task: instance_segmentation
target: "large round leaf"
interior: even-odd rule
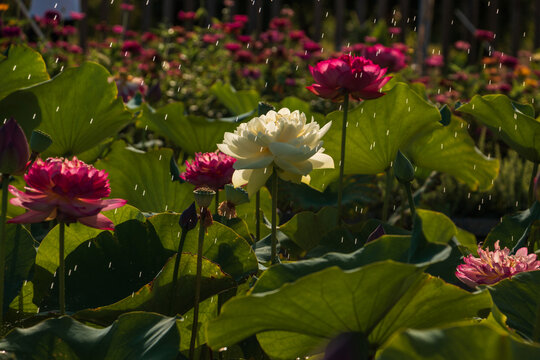
[[[67,156],[76,155],[92,148],[108,137],[122,129],[131,119],[131,115],[125,108],[121,98],[117,98],[117,89],[115,83],[108,80],[110,75],[104,67],[94,63],[88,62],[76,68],[69,68],[51,80],[26,89],[17,91],[9,95],[0,102],[0,117],[5,118],[12,116],[20,123],[28,137],[34,128],[38,128],[51,136],[54,142],[45,152],[44,156]]]
[[[368,265],[352,271],[346,271],[333,267],[306,276],[291,284],[286,284],[277,290],[232,299],[224,305],[220,316],[207,327],[208,344],[215,349],[231,345],[256,333],[262,347],[269,356],[276,359],[289,359],[318,353],[335,337],[343,333],[358,332],[369,342],[371,349],[377,349],[396,331],[406,328],[426,328],[476,316],[491,306],[491,299],[487,293],[472,294],[423,273],[422,267],[386,261]],[[286,334],[290,340],[276,343],[275,338],[283,338]]]
[[[104,213],[117,225],[114,233],[91,228],[75,223],[65,228],[66,287],[67,306],[68,310],[76,310],[90,306],[106,305],[119,300],[135,291],[155,277],[172,252],[164,249],[151,224],[140,221],[140,213],[134,209],[127,206]],[[54,276],[59,265],[58,246],[59,229],[56,225],[44,239],[38,249],[34,278],[35,302],[44,309],[57,309],[57,300],[58,278]],[[131,214],[132,220],[124,219]],[[102,291],[96,292],[99,287]]]
[[[221,103],[234,115],[238,116],[256,110],[260,96],[255,90],[247,90],[237,91],[229,84],[224,84],[220,82],[216,82],[210,89],[213,95],[215,95],[219,101]]]
[[[169,104],[156,110],[152,110],[147,106],[144,107],[142,116],[140,119],[140,126],[155,132],[159,135],[171,140],[175,145],[181,148],[186,152],[192,154],[196,152],[211,152],[217,149],[217,144],[223,141],[224,133],[234,131],[238,124],[224,121],[206,119],[202,117],[192,116],[186,115],[184,105],[179,102]]]
[[[534,162],[540,162],[540,122],[525,108],[513,102],[506,95],[487,95],[483,96],[475,95],[469,103],[459,107],[459,111],[470,115],[496,133],[512,148],[525,158]]]
[[[117,197],[125,199],[132,205],[143,211],[152,212],[176,211],[181,212],[193,202],[193,187],[187,183],[173,182],[170,172],[170,161],[172,154],[171,149],[161,149],[143,153],[128,149],[123,141],[119,141],[113,144],[111,152],[103,159],[98,161],[95,166],[108,172],[112,192],[110,197]]]
[[[477,360],[481,359],[498,360],[508,360],[535,359],[540,358],[540,348],[538,344],[525,343],[514,338],[508,333],[487,324],[464,324],[441,329],[415,330],[409,330],[405,331],[391,341],[379,355],[376,360]]]
[[[221,269],[235,279],[240,280],[251,274],[256,273],[258,269],[257,259],[249,243],[238,234],[226,226],[215,221],[212,226],[208,227],[203,249],[203,257],[220,265]],[[176,252],[179,244],[181,233],[181,229],[179,223],[180,214],[159,214],[148,219],[148,220],[154,227],[159,237],[164,248]],[[198,231],[189,231],[186,238],[182,252],[197,253],[198,243]]]
[[[440,126],[430,134],[425,134],[411,142],[403,150],[407,156],[416,166],[449,174],[467,184],[473,190],[485,191],[492,187],[493,181],[497,176],[499,171],[499,160],[494,158],[489,159],[476,148],[473,140],[467,132],[467,123],[456,117],[452,117],[451,122],[446,126]]]
[[[377,174],[385,171],[395,159],[398,150],[423,134],[430,133],[438,128],[441,117],[437,109],[422,99],[404,83],[399,83],[385,95],[377,99],[364,102],[354,109],[349,111],[348,118],[345,165],[345,174]],[[337,179],[341,145],[341,134],[343,111],[330,113],[327,118],[332,121],[332,127],[323,139],[326,152],[335,160],[336,168],[332,170],[318,170],[311,175],[314,187],[323,189],[332,181]]]
[[[172,285],[173,273],[176,256],[171,257],[162,270],[154,280],[131,295],[113,304],[93,309],[80,311],[74,315],[80,319],[102,325],[111,323],[121,314],[132,311],[145,311],[158,312],[164,314],[183,314],[193,307],[194,302],[196,267],[197,256],[190,253],[183,253],[180,261],[177,285],[175,295],[172,294]],[[223,272],[218,265],[203,258],[200,301],[235,286],[233,279]]]
[[[29,279],[29,273],[34,264],[36,253],[35,242],[30,233],[23,227],[17,224],[7,224],[6,229],[6,239],[1,241],[6,241],[6,251],[4,281],[4,309],[4,313],[13,299],[17,296],[25,281]]]
[[[506,279],[488,288],[495,304],[499,308],[501,312],[507,316],[507,324],[523,335],[538,342],[540,341],[540,271],[532,271],[518,274],[510,279]]]
[[[17,329],[8,334],[4,339],[0,340],[0,350],[12,353],[19,359],[33,359],[37,360],[60,359],[86,360],[103,359],[174,359],[178,353],[180,338],[176,317],[165,317],[157,314],[137,312],[123,315],[109,327],[101,329],[87,326],[67,316],[46,320],[28,329]]]
[[[39,53],[24,45],[12,45],[8,50],[7,57],[0,54],[0,77],[2,80],[2,85],[0,89],[0,100],[12,92],[48,80],[49,76],[47,72],[45,62]]]

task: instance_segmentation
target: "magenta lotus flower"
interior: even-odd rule
[[[455,274],[458,279],[467,285],[474,288],[479,285],[486,284],[493,284],[507,278],[522,272],[532,271],[540,269],[540,261],[536,261],[537,257],[536,254],[529,254],[526,247],[520,248],[515,255],[510,255],[510,250],[505,247],[501,251],[498,240],[494,245],[495,251],[484,250],[479,246],[477,250],[479,257],[476,257],[471,254],[463,259],[465,263],[458,266]]]
[[[23,207],[28,210],[25,214],[9,219],[8,223],[35,223],[55,219],[61,222],[68,223],[79,222],[91,227],[106,230],[114,230],[114,224],[100,212],[117,208],[127,204],[125,199],[101,199],[109,196],[111,192],[106,172],[95,168],[74,157],[72,160],[57,158],[50,158],[45,161],[37,159],[24,177],[27,184],[25,193],[12,186],[8,189],[15,197],[10,200],[12,205]]]
[[[380,44],[375,45],[366,47],[363,53],[364,57],[372,61],[373,63],[378,65],[382,68],[387,68],[389,72],[395,72],[399,71],[407,66],[406,62],[406,58],[404,53],[394,48],[386,47]]]
[[[235,163],[236,159],[221,152],[211,152],[207,153],[195,153],[195,159],[190,163],[186,161],[186,171],[180,175],[181,178],[192,184],[197,188],[203,187],[207,187],[217,192],[219,189],[223,189],[226,184],[230,184],[232,181],[232,176],[234,172],[233,164]]]
[[[28,142],[23,130],[17,122],[11,117],[0,129],[0,173],[4,174],[21,175],[24,171],[27,165],[30,155]]]
[[[434,54],[435,55],[431,55],[425,59],[425,62],[426,66],[434,68],[439,68],[444,66],[444,59],[442,55]]]
[[[309,67],[316,83],[306,88],[320,97],[337,101],[341,101],[347,92],[351,97],[358,100],[363,99],[374,99],[384,95],[380,90],[392,77],[385,76],[387,69],[382,69],[371,61],[363,57],[354,57],[347,55],[342,55],[340,58],[321,61],[314,67]]]
[[[475,31],[475,36],[478,40],[483,41],[490,42],[494,40],[495,39],[495,35],[494,32],[487,30],[479,29]]]

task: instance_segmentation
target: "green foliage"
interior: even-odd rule
[[[433,360],[437,359],[454,360],[472,360],[485,359],[496,360],[531,359],[540,357],[540,345],[527,343],[514,338],[510,334],[485,323],[478,324],[462,324],[440,329],[412,330],[406,330],[394,338],[377,356],[377,360]]]
[[[0,102],[0,114],[2,118],[14,117],[22,127],[28,139],[33,129],[38,128],[51,136],[53,143],[47,150],[44,155],[49,156],[62,156],[66,157],[76,155],[92,148],[108,137],[124,128],[131,120],[131,115],[125,108],[121,98],[117,98],[117,89],[115,83],[107,81],[110,75],[106,69],[97,64],[88,62],[76,68],[69,68],[51,80],[10,94]],[[72,86],[75,84],[92,84],[92,86]]]
[[[247,90],[237,91],[229,84],[224,84],[220,82],[215,82],[210,89],[210,92],[215,95],[218,99],[232,114],[237,116],[254,111],[256,110],[260,97],[256,91],[252,90]]]
[[[180,336],[175,317],[165,317],[157,314],[136,312],[121,316],[111,326],[101,329],[87,326],[67,316],[46,320],[28,329],[17,329],[13,331],[0,341],[0,350],[13,354],[18,358],[42,360],[59,358],[66,359],[145,359],[154,358],[158,359],[173,358],[177,355]]]
[[[488,287],[494,303],[501,312],[507,316],[507,324],[528,339],[540,342],[540,271],[519,273],[510,279],[506,279],[494,285]]]
[[[4,98],[14,91],[34,85],[50,79],[46,69],[45,63],[39,53],[24,45],[12,45],[8,50],[7,56],[0,55],[0,77],[2,80],[2,86],[0,92],[0,100]]]
[[[125,142],[120,141],[113,143],[111,151],[105,158],[96,162],[96,167],[108,171],[112,191],[111,196],[126,199],[128,203],[145,212],[182,211],[190,205],[193,200],[193,187],[187,183],[172,182],[169,166],[172,151],[168,149],[153,150],[146,153],[127,148]]]
[[[345,271],[332,267],[304,277],[275,291],[235,298],[225,304],[219,317],[209,324],[207,331],[208,343],[214,349],[233,344],[255,333],[261,345],[270,358],[288,359],[320,353],[331,339],[345,332],[359,332],[370,343],[370,353],[382,345],[397,331],[404,328],[426,328],[476,316],[492,305],[487,293],[471,294],[424,274],[421,267],[387,261],[371,264],[352,271]],[[291,340],[282,342],[275,341],[286,336]]]
[[[470,115],[501,137],[503,141],[516,151],[523,157],[533,162],[540,162],[540,123],[533,117],[529,107],[515,103],[504,95],[487,95],[483,96],[475,95],[469,103],[460,107],[459,111]]]

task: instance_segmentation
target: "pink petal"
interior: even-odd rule
[[[105,215],[101,214],[97,214],[97,215],[86,217],[79,218],[78,221],[83,224],[94,228],[113,231],[114,229],[114,225]]]
[[[51,214],[51,212],[41,212],[30,210],[23,214],[15,217],[7,221],[9,223],[18,223],[23,224],[34,223],[38,223],[46,220]]]

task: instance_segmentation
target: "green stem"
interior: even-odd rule
[[[190,344],[189,355],[189,359],[192,360],[194,359],[195,344],[197,336],[198,330],[198,325],[199,307],[200,297],[202,269],[202,256],[204,240],[205,232],[204,220],[202,216],[201,216],[199,228],[198,250],[197,253],[197,264],[196,275],[195,290],[194,309],[192,330]],[[205,215],[203,216],[207,216],[204,211],[200,213]]]
[[[528,200],[529,206],[533,206],[532,205],[535,199],[534,188],[534,182],[537,172],[538,172],[539,164],[538,162],[534,162],[533,168],[531,176],[529,185]]]
[[[182,252],[187,235],[188,231],[183,229],[181,233],[181,237],[179,243],[176,256],[174,268],[173,273],[173,280],[171,292],[169,310],[169,314],[173,315],[174,299],[176,298],[176,294],[178,275],[180,262],[181,260]]]
[[[0,324],[3,324],[4,304],[4,288],[5,284],[4,280],[5,270],[6,244],[6,227],[7,205],[8,196],[9,174],[2,174],[2,198],[0,218]]]
[[[256,207],[255,211],[256,221],[256,241],[258,241],[261,239],[260,236],[260,218],[261,220],[260,211],[260,191],[257,191],[256,196]]]
[[[216,190],[215,195],[215,212],[216,216],[218,214],[219,200],[219,190],[220,189]]]
[[[487,127],[485,126],[481,126],[481,130],[479,139],[478,143],[480,144],[478,146],[481,152],[484,153],[485,146],[485,142],[487,130]]]
[[[393,184],[393,176],[391,172],[391,169],[389,168],[386,173],[385,191],[383,207],[382,214],[382,221],[386,222],[388,219],[388,215],[390,196]]]
[[[272,177],[271,193],[272,201],[272,210],[271,245],[271,263],[273,264],[277,263],[277,205],[278,183],[278,177],[277,170],[273,168]]]
[[[403,185],[407,194],[408,200],[409,205],[411,213],[411,217],[413,220],[414,223],[415,211],[415,206],[413,198],[411,186],[410,182],[405,182],[407,183],[403,183]]]
[[[343,210],[342,209],[343,187],[344,166],[345,160],[346,131],[347,125],[347,120],[349,99],[349,95],[350,94],[346,93],[344,98],[343,105],[344,110],[343,115],[342,131],[341,146],[341,151],[339,175],[338,190],[338,197],[337,201],[338,213],[338,224],[341,225],[342,223]]]
[[[59,295],[60,315],[65,315],[66,310],[65,301],[65,270],[64,247],[65,223],[60,221],[59,226],[59,263],[60,261],[58,274],[59,284]]]

